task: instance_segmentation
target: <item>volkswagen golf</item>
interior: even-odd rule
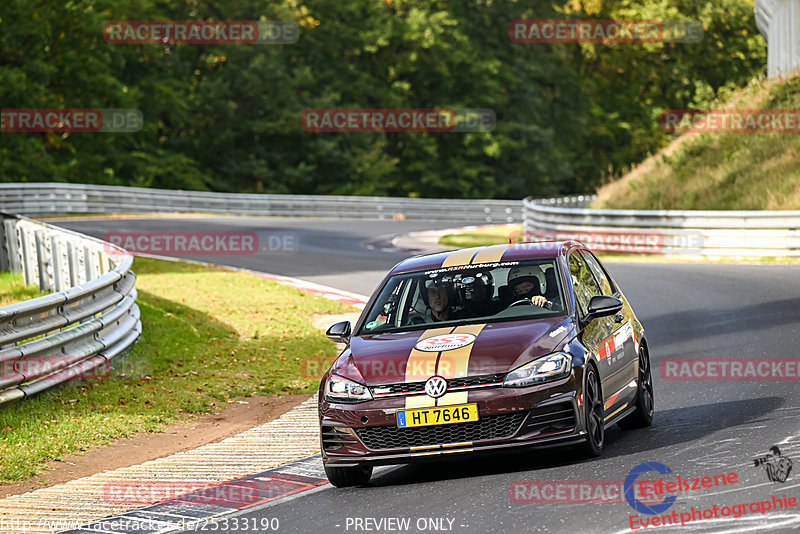
[[[343,321],[328,328],[327,337],[346,346],[322,379],[318,395],[323,463],[330,482],[337,487],[367,484],[376,465],[405,463],[449,455],[473,454],[517,447],[578,446],[588,457],[602,454],[605,429],[614,423],[626,429],[650,425],[654,416],[653,390],[647,341],[644,330],[621,290],[594,254],[580,242],[567,241],[486,246],[413,257],[396,264],[375,291],[355,325]]]

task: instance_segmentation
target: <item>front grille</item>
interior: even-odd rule
[[[457,378],[448,379],[448,390],[455,388],[470,387],[474,387],[496,383],[504,381],[505,373],[494,374]],[[424,391],[425,387],[425,381],[416,382],[402,383],[373,387],[373,392],[376,396],[387,395],[394,395],[406,393]],[[380,389],[381,393],[375,393],[375,389]]]
[[[424,382],[409,382],[411,383],[394,384],[386,386],[378,386],[381,390],[381,394],[392,394],[407,393],[417,391],[424,391]],[[388,388],[388,391],[384,391],[384,390]],[[377,388],[373,388],[373,391]]]
[[[576,425],[576,416],[571,402],[555,404],[534,409],[531,413],[527,421],[524,430],[525,434],[534,432],[545,433],[559,432],[574,429]]]
[[[504,381],[506,373],[498,373],[500,374],[485,375],[469,377],[448,379],[448,387],[451,388],[482,385],[500,382]]]
[[[370,450],[396,449],[452,443],[471,442],[509,437],[515,434],[526,414],[520,413],[488,416],[474,422],[415,428],[400,428],[392,426],[387,426],[360,428],[355,429],[358,436]]]

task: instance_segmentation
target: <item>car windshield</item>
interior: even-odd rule
[[[396,275],[389,279],[368,312],[367,317],[357,335],[402,331],[428,328],[432,325],[462,324],[525,319],[563,314],[564,307],[555,258],[536,260],[450,267]]]

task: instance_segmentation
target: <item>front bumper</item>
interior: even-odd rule
[[[396,411],[406,409],[406,397],[375,400],[357,404],[330,403],[320,396],[321,445],[324,464],[344,467],[367,463],[375,465],[405,463],[459,453],[489,451],[517,447],[547,447],[577,443],[584,439],[583,419],[580,400],[582,393],[582,367],[575,367],[569,377],[555,382],[522,388],[495,387],[470,391],[467,402],[478,405],[479,421],[474,422],[409,428],[397,428]]]

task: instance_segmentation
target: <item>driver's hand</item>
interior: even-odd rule
[[[539,295],[540,296],[535,296],[531,298],[531,303],[534,305],[542,307],[547,303],[547,299],[543,296]]]

